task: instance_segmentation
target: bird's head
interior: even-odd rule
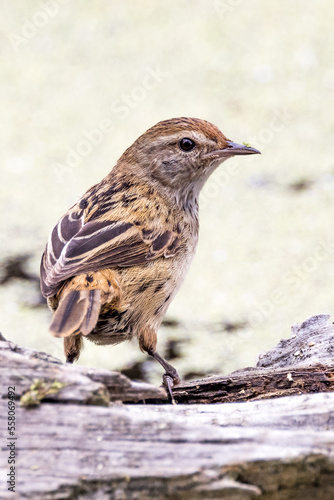
[[[182,117],[161,121],[149,129],[135,141],[131,147],[127,149],[120,159],[119,164],[125,163],[133,174],[137,175],[144,180],[153,183],[159,190],[163,189],[176,198],[187,196],[192,192],[196,197],[207,179],[220,163],[236,155],[260,154],[258,150],[248,145],[237,144],[226,138],[222,132],[214,125],[204,120],[193,118],[186,118]]]

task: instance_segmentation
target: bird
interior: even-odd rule
[[[49,330],[53,336],[64,338],[64,350],[67,362],[72,363],[79,359],[84,337],[99,345],[117,344],[137,337],[140,348],[161,364],[164,370],[163,383],[170,401],[175,404],[172,388],[181,382],[177,370],[157,352],[157,332],[167,310],[183,282],[195,253],[198,240],[199,222],[199,192],[209,177],[221,163],[234,156],[260,154],[258,150],[245,143],[239,144],[227,139],[217,126],[203,119],[182,117],[161,121],[146,131],[126,150],[106,177],[87,191],[60,219],[51,232],[42,258],[40,271],[41,291],[53,313]]]

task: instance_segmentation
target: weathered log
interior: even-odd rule
[[[138,401],[153,397],[167,398],[164,389],[153,386],[149,384],[134,382],[118,372],[101,369],[95,369],[63,363],[59,360],[45,353],[19,347],[11,342],[0,341],[0,375],[2,383],[0,390],[1,398],[6,394],[8,386],[15,386],[17,398],[27,394],[32,383],[40,381],[40,390],[43,390],[42,384],[49,386],[56,382],[60,390],[46,395],[43,399],[49,401],[60,401],[66,403],[92,404],[108,406],[111,401]]]
[[[186,406],[118,405],[103,407],[54,403],[44,403],[34,409],[17,408],[17,447],[19,451],[17,466],[17,498],[28,498],[36,500],[75,499],[191,499],[226,498],[233,500],[257,498],[275,500],[297,499],[312,500],[332,500],[334,491],[334,393],[297,396],[257,402]],[[6,403],[1,401],[1,429],[6,427],[5,415]],[[3,480],[0,492],[1,498],[13,498],[12,493],[7,491]],[[2,470],[6,468],[7,453],[3,452],[0,457]]]
[[[332,500],[334,496],[334,395],[333,391],[334,365],[332,357],[333,326],[323,316],[306,321],[296,336],[279,344],[278,351],[260,357],[259,365],[273,360],[272,380],[269,366],[238,371],[228,377],[215,377],[183,385],[175,391],[177,398],[192,403],[197,400],[218,401],[224,384],[225,393],[233,392],[230,399],[252,399],[244,403],[159,405],[125,404],[116,401],[134,402],[142,398],[164,402],[161,390],[145,384],[134,383],[112,372],[65,365],[46,354],[24,349],[7,342],[0,342],[0,372],[2,380],[0,409],[1,446],[0,463],[1,476],[0,497],[6,499],[67,500],[176,499],[207,499],[316,500]],[[15,386],[16,398],[23,396],[24,407],[16,400],[16,436],[9,436],[7,417],[8,404],[7,385]],[[17,453],[15,467],[16,493],[7,490],[8,458],[10,451],[7,443],[12,443]],[[289,389],[300,395],[276,397],[289,394]],[[302,384],[302,374],[307,374],[307,384]],[[295,363],[291,367],[286,364],[290,359]],[[277,373],[282,377],[280,389]],[[206,398],[205,389],[212,391]],[[196,391],[202,395],[196,399]]]
[[[330,319],[330,314],[321,314],[310,317],[300,324],[296,324],[291,327],[291,337],[280,341],[278,345],[264,354],[260,355],[257,367],[281,368],[287,366],[291,367],[297,365],[302,366],[327,365],[332,366],[334,362],[334,326]]]
[[[189,382],[176,387],[173,391],[175,399],[178,403],[193,404],[199,404],[254,401],[264,399],[300,394],[334,391],[334,361],[332,365],[317,365],[310,367],[303,367],[295,366],[284,369],[254,369],[250,368],[234,372],[228,376],[211,376],[201,380]],[[167,400],[154,398],[146,402],[163,404]]]
[[[277,346],[269,351],[259,356],[257,368],[249,368],[237,371],[227,376],[214,376],[203,379],[182,384],[174,389],[173,393],[176,401],[180,403],[213,403],[247,401],[298,394],[334,391],[334,325],[329,322],[330,315],[325,314],[310,317],[302,323],[292,326],[291,330],[292,336],[288,339],[281,340]],[[162,403],[163,400],[155,400],[150,402]]]

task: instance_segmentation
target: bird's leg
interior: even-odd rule
[[[66,363],[71,363],[71,364],[79,358],[81,349],[82,349],[83,345],[82,334],[77,334],[79,335],[74,335],[67,337],[64,338],[64,351],[66,358]]]
[[[158,361],[165,370],[163,377],[163,384],[166,389],[169,399],[172,404],[176,404],[172,392],[172,387],[180,383],[181,380],[178,374],[176,369],[163,358],[158,352],[149,349],[148,354]]]
[[[69,354],[66,358],[66,363],[73,364],[74,360],[75,362],[76,356],[73,354]]]
[[[172,392],[172,387],[180,383],[180,378],[175,368],[170,364],[156,351],[157,337],[156,331],[152,329],[143,329],[138,337],[140,349],[145,352],[146,352],[151,356],[157,361],[158,361],[165,370],[163,377],[163,385],[167,392],[169,400],[172,404],[176,404]]]

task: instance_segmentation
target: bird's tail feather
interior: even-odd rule
[[[101,305],[101,290],[97,289],[89,290],[71,290],[63,297],[61,299],[58,307],[54,314],[50,327],[50,332],[57,337],[67,337],[71,335],[81,333],[84,335],[88,335],[94,328],[97,322],[99,316]]]

